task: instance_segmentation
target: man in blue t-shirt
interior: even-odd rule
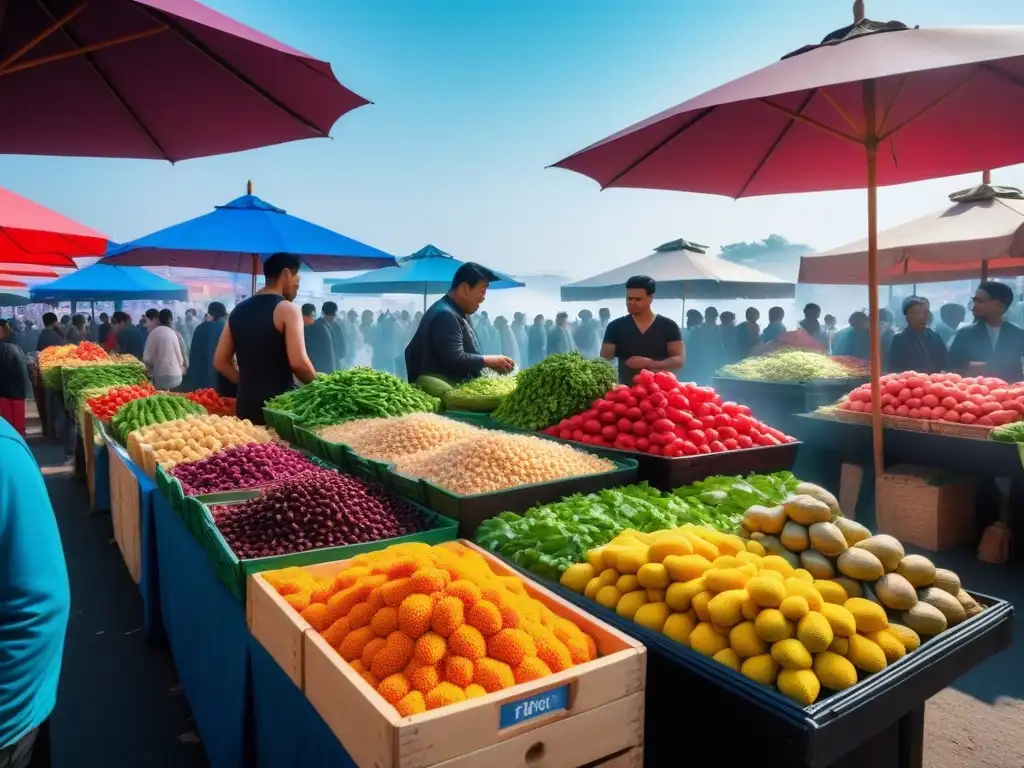
[[[55,705],[70,604],[68,577],[58,528],[41,472],[25,442],[6,421],[0,419],[0,661],[0,766],[27,766],[41,725],[49,718]]]

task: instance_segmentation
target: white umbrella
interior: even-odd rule
[[[1024,196],[1019,189],[984,184],[949,195],[953,204],[944,209],[878,233],[878,272],[880,284],[908,284],[1019,275],[1024,273]],[[801,257],[799,279],[800,283],[866,285],[868,281],[868,240],[864,239],[830,250]]]
[[[561,286],[562,301],[586,301],[623,297],[627,280],[632,276],[643,275],[653,278],[657,285],[656,298],[661,299],[692,299],[709,300],[732,299],[774,299],[793,298],[796,292],[794,284],[752,268],[707,255],[705,246],[678,239],[657,247],[652,254],[644,258],[584,280]]]

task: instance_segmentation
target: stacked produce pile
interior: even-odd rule
[[[290,554],[320,548],[384,540],[425,530],[429,527],[422,513],[406,501],[396,498],[377,486],[370,486],[359,479],[332,471],[317,469],[275,483],[261,496],[238,505],[213,507],[211,511],[216,525],[231,549],[241,559]]]
[[[116,436],[123,442],[127,440],[129,434],[149,425],[182,419],[190,415],[200,415],[205,413],[203,407],[181,396],[168,394],[156,394],[148,397],[133,400],[123,405],[112,417],[110,424]]]
[[[150,383],[136,385],[116,386],[101,390],[100,394],[88,397],[86,403],[93,415],[105,424],[109,424],[112,418],[122,406],[132,401],[155,394],[156,390]]]
[[[483,556],[457,543],[437,545],[402,544],[348,561],[332,578],[318,580],[299,567],[262,574],[322,637],[403,717],[419,713],[547,677],[598,657],[597,643],[570,620],[559,616],[529,595],[521,579],[496,575]]]
[[[152,449],[156,463],[169,471],[179,464],[198,460],[224,448],[251,443],[269,443],[275,439],[274,434],[263,427],[254,425],[248,420],[204,414],[188,416],[182,419],[153,423],[130,432],[127,439],[128,454],[139,464],[144,447]]]
[[[88,362],[72,360],[65,361],[60,369],[65,400],[67,404],[73,411],[78,412],[84,407],[87,400],[101,390],[111,387],[148,384],[148,377],[145,367],[133,359],[129,361],[115,361],[111,359],[99,362]]]
[[[309,428],[343,423],[355,419],[397,416],[415,412],[436,412],[440,407],[440,400],[390,374],[363,367],[349,369],[319,376],[311,383],[278,396],[267,403],[269,409],[291,414],[298,423]]]
[[[502,375],[486,369],[481,375],[454,386],[436,377],[421,376],[416,384],[434,396],[440,397],[446,409],[459,411],[492,412],[517,388],[518,374]]]
[[[86,341],[78,345],[64,345],[45,348],[39,354],[38,360],[42,381],[45,387],[49,389],[59,390],[63,388],[61,370],[64,366],[95,364],[109,360],[108,354],[99,346],[91,342]]]
[[[496,421],[515,428],[533,431],[543,428],[582,411],[596,398],[600,398],[615,384],[616,376],[612,367],[602,360],[586,360],[576,352],[555,354],[518,374],[515,390],[509,394],[491,415]]]
[[[1020,421],[1024,415],[1024,385],[1010,385],[1000,379],[985,377],[963,377],[957,374],[921,374],[911,371],[883,376],[880,381],[882,411],[884,415],[989,427],[993,427]],[[872,413],[872,399],[870,383],[854,390],[837,405],[838,409],[858,413]]]
[[[401,457],[420,452],[437,450],[457,441],[478,436],[483,431],[469,425],[431,413],[415,413],[400,417],[357,420],[338,425],[326,426],[315,431],[325,441],[347,445],[360,456],[383,461],[394,461]]]
[[[405,474],[424,479],[457,494],[466,495],[498,491],[520,486],[609,471],[615,467],[613,462],[541,438],[483,430],[477,438],[460,440],[434,451],[426,451],[398,458],[395,469]]]
[[[185,394],[186,398],[196,403],[204,408],[206,412],[212,415],[233,416],[236,414],[236,398],[222,397],[213,388],[207,388],[198,390]]]
[[[225,448],[198,460],[175,465],[169,473],[179,481],[186,495],[200,495],[228,491],[261,487],[286,478],[293,477],[318,468],[299,451],[274,443],[248,443]]]
[[[788,471],[771,475],[753,475],[746,480],[737,477],[715,476],[669,494],[662,493],[644,483],[585,495],[575,495],[555,503],[536,506],[521,515],[508,512],[482,522],[475,535],[476,543],[522,567],[548,579],[558,579],[569,566],[586,561],[588,551],[608,543],[626,530],[635,529],[644,533],[676,528],[687,522],[700,524],[722,531],[735,531],[746,509],[755,504],[777,504],[792,492],[799,482]]]
[[[547,435],[604,447],[635,451],[673,458],[794,442],[793,438],[754,419],[748,407],[723,401],[712,388],[679,382],[672,373],[644,371],[635,376],[633,386],[617,385],[585,409],[544,430]]]
[[[853,378],[866,375],[864,362],[851,358],[831,358],[824,354],[793,349],[781,349],[762,357],[751,357],[734,364],[723,366],[718,375],[747,380],[754,380],[788,382],[805,382],[823,379],[834,379]]]

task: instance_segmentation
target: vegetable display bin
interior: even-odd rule
[[[350,558],[358,554],[384,548],[393,544],[408,542],[423,542],[431,545],[453,540],[457,537],[458,523],[415,504],[425,516],[430,527],[425,531],[383,540],[310,550],[292,554],[271,556],[249,560],[240,560],[230,548],[214,523],[210,506],[194,498],[185,505],[186,524],[206,552],[217,576],[244,606],[246,599],[246,581],[251,574],[294,566],[304,566]],[[213,506],[239,504],[261,495],[263,491],[256,490],[247,492],[238,492],[232,501],[222,496],[208,500]]]
[[[680,723],[710,744],[728,745],[729,765],[748,765],[760,768],[862,768],[866,766],[921,767],[924,706],[927,700],[977,665],[1010,646],[1013,632],[1013,607],[1006,601],[972,592],[972,596],[986,608],[982,613],[946,631],[898,661],[848,689],[803,708],[774,689],[756,683],[736,671],[637,624],[560,585],[544,581],[545,587],[623,632],[643,642],[649,651],[645,741],[648,754],[674,754],[679,745]],[[756,738],[737,739],[737,733],[756,734]],[[529,573],[508,563],[520,573]]]
[[[492,421],[490,412],[462,411],[458,410],[447,410],[442,413],[444,416],[477,426],[484,427],[488,427]]]
[[[316,433],[297,424],[292,426],[294,438],[293,443],[311,455],[332,463],[338,466],[344,466],[341,462],[335,459],[329,452],[328,444]]]
[[[404,475],[389,467],[387,486],[396,493],[414,500],[418,493],[417,484],[422,490],[423,504],[430,509],[459,520],[459,535],[470,539],[483,521],[508,511],[520,513],[538,504],[550,503],[575,494],[588,494],[609,488],[633,484],[637,478],[637,461],[632,458],[613,460],[615,467],[607,471],[510,488],[499,491],[468,495],[456,494],[430,482]]]
[[[729,377],[714,377],[711,384],[724,400],[731,400],[750,407],[757,418],[770,426],[789,432],[795,415],[810,412],[821,406],[832,404],[862,384],[869,381],[869,377],[858,377],[838,379],[821,379],[804,382],[784,382],[740,379]]]
[[[560,616],[571,620],[595,639],[600,657],[556,674],[442,708],[404,718],[358,675],[259,574],[248,580],[247,622],[253,635],[301,690],[359,768],[488,768],[492,766],[546,766],[570,768],[581,766],[637,767],[642,764],[646,652],[642,644],[565,601],[530,578],[523,579],[525,591]],[[316,577],[330,577],[346,564],[337,561],[308,568]],[[489,553],[477,549],[501,576],[516,573]],[[631,762],[615,762],[625,754]]]
[[[295,429],[295,421],[292,414],[274,410],[267,408],[263,409],[265,425],[274,429],[280,438],[290,443],[296,442]]]

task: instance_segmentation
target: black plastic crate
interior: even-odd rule
[[[985,611],[924,644],[921,648],[846,691],[833,694],[805,708],[767,686],[760,685],[717,662],[626,619],[575,592],[541,578],[503,558],[506,563],[596,617],[644,643],[649,651],[645,715],[645,750],[648,757],[677,754],[681,723],[708,744],[720,745],[729,758],[722,764],[763,768],[920,768],[923,714],[926,701],[985,660],[1010,646],[1013,633],[1013,606],[1006,601],[971,591]],[[737,739],[737,734],[749,734],[749,738]]]
[[[714,377],[712,384],[718,394],[725,400],[731,400],[751,408],[755,417],[773,427],[790,433],[795,415],[813,411],[822,406],[832,404],[857,387],[871,379],[864,377],[837,379],[822,379],[805,382],[783,382],[737,379],[730,377]]]

